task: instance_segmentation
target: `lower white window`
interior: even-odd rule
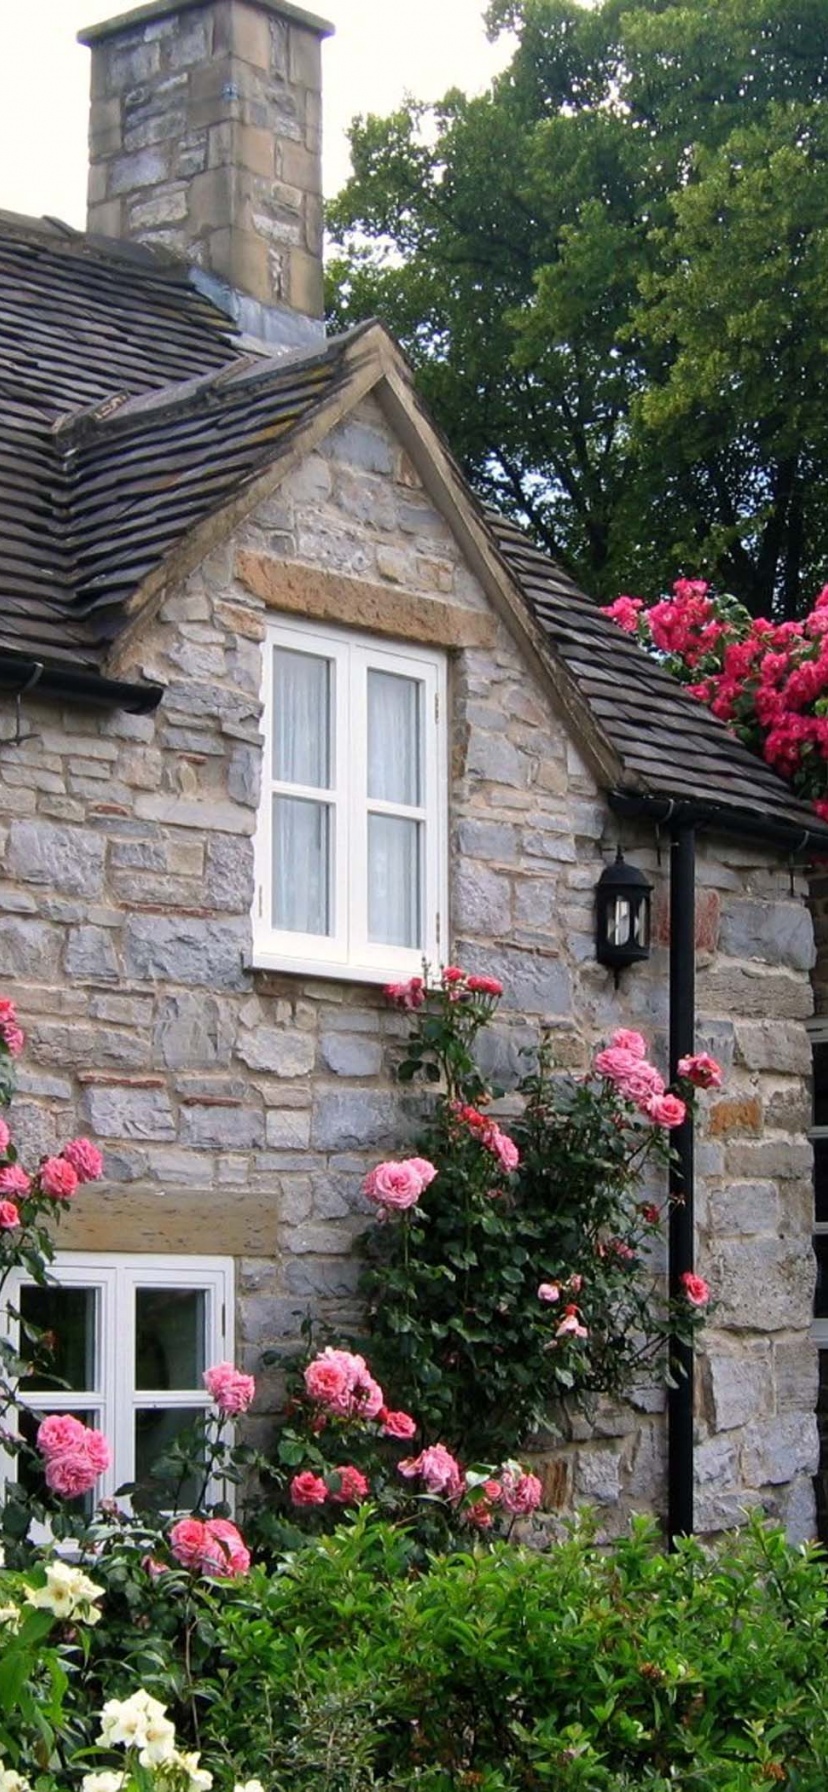
[[[16,1271],[7,1284],[12,1340],[24,1358],[34,1354],[25,1327],[46,1335],[49,1348],[47,1364],[21,1380],[19,1427],[31,1442],[46,1413],[70,1413],[106,1435],[112,1464],[97,1485],[95,1499],[113,1495],[123,1484],[145,1484],[157,1459],[212,1404],[203,1383],[203,1372],[217,1361],[232,1360],[233,1270],[232,1259],[141,1255],[63,1253],[57,1255],[43,1287]],[[183,1508],[193,1503],[199,1489],[181,1486],[176,1503]]]
[[[256,888],[254,908],[254,961],[257,965],[383,981],[420,973],[423,957],[438,960],[447,881],[446,663],[444,654],[297,621],[269,623],[264,649],[263,690],[264,770],[256,839]]]

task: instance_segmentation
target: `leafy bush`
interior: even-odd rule
[[[482,1787],[492,1792],[547,1786],[563,1792],[675,1792],[745,1792],[773,1782],[801,1792],[824,1792],[828,1767],[828,1660],[825,1647],[826,1588],[819,1554],[793,1548],[758,1522],[711,1553],[689,1540],[667,1557],[644,1520],[610,1554],[595,1546],[585,1528],[545,1555],[500,1544],[492,1550],[434,1558],[426,1573],[408,1574],[406,1538],[362,1513],[352,1526],[306,1547],[270,1579],[259,1573],[229,1591],[215,1620],[218,1643],[201,1717],[200,1740],[206,1757],[290,1791],[351,1792],[368,1786],[419,1787],[435,1792]]]
[[[664,1344],[669,1334],[687,1339],[703,1320],[708,1290],[699,1278],[677,1302],[668,1303],[653,1264],[652,1246],[663,1226],[665,1202],[642,1199],[650,1164],[663,1174],[670,1157],[669,1131],[683,1121],[696,1089],[720,1080],[719,1066],[706,1057],[687,1059],[678,1094],[667,1092],[639,1034],[621,1029],[584,1078],[555,1073],[549,1044],[541,1043],[536,1066],[520,1085],[523,1113],[507,1134],[489,1110],[493,1095],[475,1061],[479,1035],[493,1019],[501,989],[498,982],[448,966],[436,980],[415,979],[386,993],[411,1014],[412,1029],[398,1073],[404,1083],[420,1079],[436,1092],[418,1147],[425,1157],[381,1166],[365,1182],[382,1222],[363,1241],[368,1262],[363,1281],[378,1373],[393,1379],[429,1434],[472,1458],[514,1454],[562,1395],[585,1399],[600,1392],[623,1397],[648,1374],[670,1379]],[[418,1193],[389,1179],[425,1161],[431,1174]]]

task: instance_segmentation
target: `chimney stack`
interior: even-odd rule
[[[243,296],[238,321],[252,332],[278,341],[302,343],[319,336],[322,326],[321,44],[333,27],[287,0],[155,0],[122,16],[85,29],[78,36],[92,51],[88,230],[178,253]]]

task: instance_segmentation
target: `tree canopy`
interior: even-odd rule
[[[828,403],[822,379],[828,331],[828,0],[640,0],[600,0],[590,10],[572,0],[492,0],[488,29],[518,34],[512,63],[482,97],[452,91],[435,105],[411,101],[387,118],[357,118],[350,133],[355,174],[329,209],[335,252],[329,267],[329,315],[337,328],[379,314],[399,337],[415,365],[419,387],[478,491],[529,524],[539,540],[597,595],[667,586],[680,571],[713,576],[756,613],[795,614],[828,573]]]

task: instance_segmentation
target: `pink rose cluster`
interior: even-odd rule
[[[310,1471],[305,1471],[294,1476],[290,1484],[290,1495],[293,1505],[298,1508],[308,1508],[319,1507],[329,1502],[342,1506],[358,1505],[368,1497],[370,1485],[367,1477],[353,1465],[349,1464],[331,1469],[329,1482]]]
[[[377,1420],[386,1407],[382,1388],[372,1376],[364,1358],[358,1354],[328,1346],[309,1363],[304,1372],[305,1389],[309,1399],[328,1417],[366,1421]]]
[[[235,1417],[247,1411],[255,1395],[255,1378],[237,1370],[232,1364],[225,1362],[213,1366],[203,1373],[203,1381],[211,1397],[223,1417]]]
[[[45,1464],[45,1479],[50,1490],[64,1498],[73,1499],[90,1491],[98,1478],[110,1465],[110,1452],[106,1438],[99,1432],[85,1425],[71,1414],[53,1414],[46,1417],[38,1427],[36,1442]]]
[[[689,1081],[694,1087],[702,1089],[713,1088],[719,1089],[722,1085],[723,1075],[721,1067],[711,1055],[704,1053],[685,1056],[678,1061],[677,1070],[679,1076]]]
[[[828,819],[828,586],[819,592],[807,617],[779,622],[753,617],[732,602],[718,605],[703,580],[678,579],[669,598],[646,608],[639,599],[619,598],[603,612],[644,646],[670,656],[670,669],[694,697],[708,707],[731,731],[786,779],[800,796],[811,800],[822,819]]]
[[[593,1072],[613,1084],[622,1098],[631,1102],[657,1125],[670,1129],[680,1126],[686,1118],[686,1104],[678,1097],[665,1091],[665,1083],[657,1069],[647,1061],[645,1040],[638,1032],[628,1029],[619,1029],[611,1036],[610,1045],[597,1053],[593,1062]]]
[[[443,968],[440,974],[440,989],[453,1003],[470,998],[482,1001],[489,1007],[501,997],[504,987],[498,978],[485,975],[469,974],[458,966],[448,965]],[[404,982],[387,984],[384,990],[385,997],[403,1011],[414,1012],[423,1006],[429,992],[425,980],[420,977],[413,977]]]
[[[169,1532],[169,1541],[172,1554],[181,1565],[194,1573],[221,1578],[235,1578],[246,1574],[250,1566],[250,1554],[237,1528],[228,1520],[215,1518],[206,1520],[190,1517],[178,1521]]]
[[[442,1443],[425,1448],[416,1458],[405,1459],[398,1464],[399,1473],[406,1479],[419,1479],[427,1496],[444,1498],[455,1505],[468,1500],[463,1512],[469,1523],[479,1529],[490,1529],[497,1507],[513,1517],[528,1515],[539,1507],[542,1496],[542,1485],[537,1477],[523,1470],[519,1463],[507,1462],[495,1477],[488,1478],[485,1482],[469,1482],[460,1464]]]
[[[514,1171],[520,1163],[520,1156],[518,1148],[510,1136],[501,1129],[493,1119],[470,1105],[459,1105],[456,1110],[457,1120],[473,1133],[484,1147],[496,1158],[502,1170],[508,1174]]]
[[[16,1007],[13,1001],[0,997],[0,1041],[10,1056],[18,1056],[23,1051],[25,1044],[25,1036],[18,1023]]]
[[[435,1165],[419,1156],[399,1161],[388,1160],[375,1167],[363,1180],[363,1193],[380,1209],[380,1217],[386,1217],[392,1211],[404,1211],[416,1205],[420,1196],[438,1174]]]

